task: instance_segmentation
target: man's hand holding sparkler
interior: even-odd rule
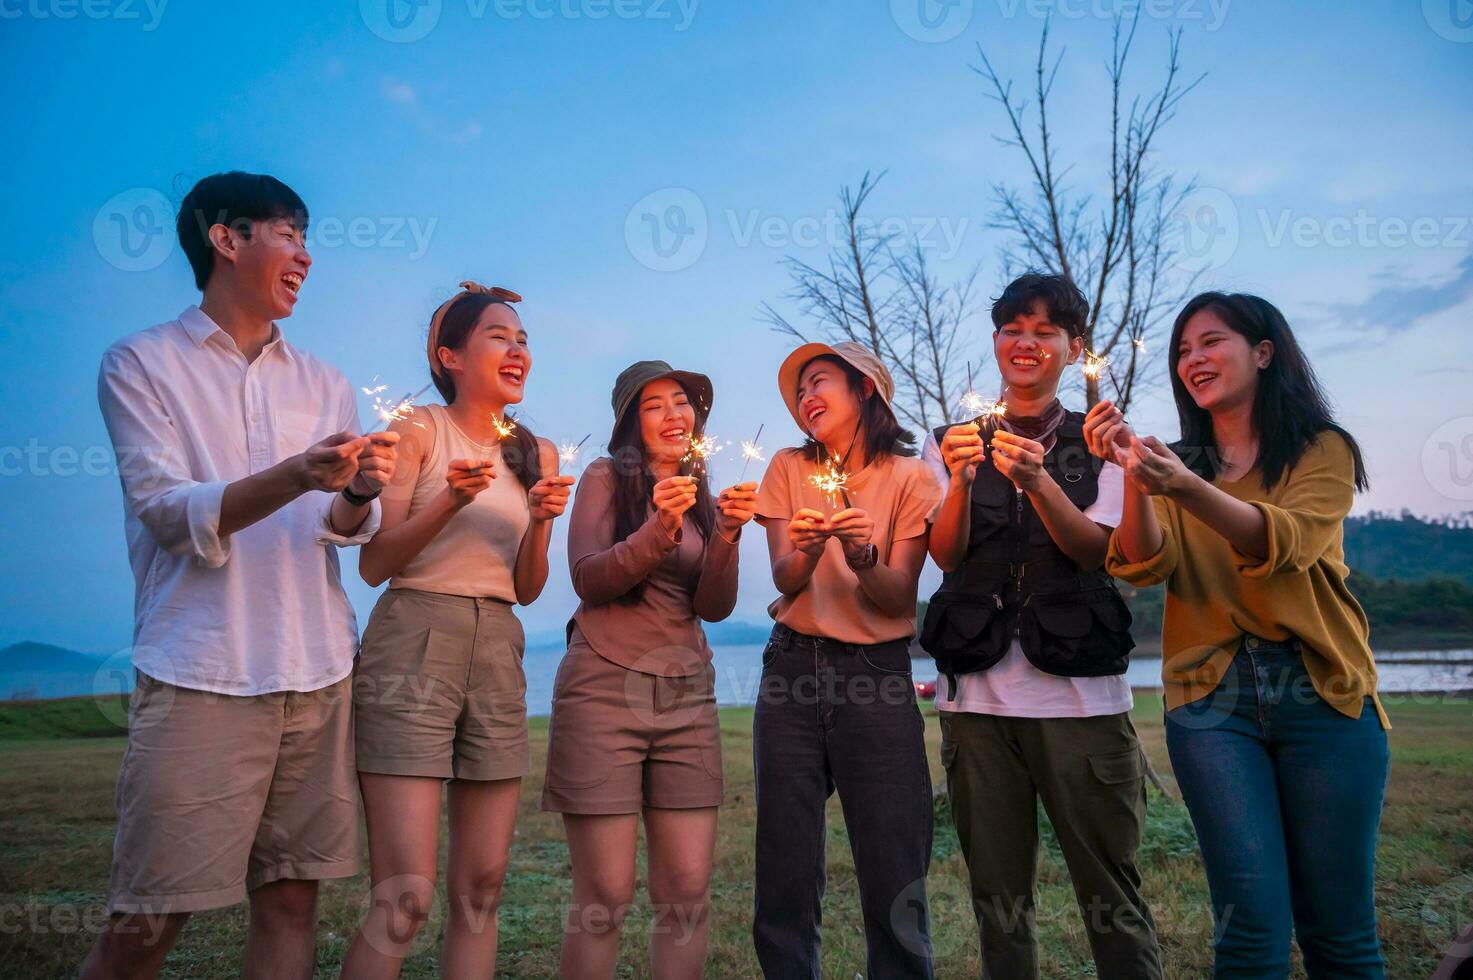
[[[653,493],[653,502],[661,525],[672,539],[676,538],[682,526],[684,514],[695,504],[697,497],[697,485],[694,477],[677,475],[661,480],[655,485]]]
[[[975,423],[968,422],[952,426],[943,437],[940,450],[953,482],[969,488],[974,481],[977,471],[986,453],[980,430]]]
[[[754,516],[757,499],[757,482],[743,482],[722,490],[718,499],[717,530],[730,541]]]
[[[299,485],[304,490],[317,490],[337,493],[346,487],[358,473],[359,457],[369,446],[368,436],[356,436],[349,432],[338,432],[311,446],[293,460]]]
[[[401,436],[399,432],[385,430],[372,432],[360,437],[368,443],[359,452],[356,472],[347,487],[361,498],[376,495],[392,482],[396,470],[397,446]]]
[[[1033,493],[1040,489],[1044,481],[1049,479],[1043,467],[1045,448],[1036,441],[1000,429],[993,435],[991,456],[995,467],[1020,490],[1027,493]]]

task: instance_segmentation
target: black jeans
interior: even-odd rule
[[[821,904],[825,886],[825,804],[837,788],[855,863],[867,944],[867,976],[874,978],[933,977],[926,884],[933,835],[933,808],[922,718],[916,703],[907,640],[860,646],[800,634],[779,624],[768,642],[753,726],[757,808],[754,943],[765,978],[816,980],[821,976]]]

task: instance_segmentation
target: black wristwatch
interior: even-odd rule
[[[345,487],[341,492],[342,497],[350,504],[355,507],[359,507],[366,506],[379,496],[382,491],[382,487],[371,494],[366,496],[357,494],[352,491],[350,487]]]

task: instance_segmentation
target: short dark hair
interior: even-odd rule
[[[270,175],[231,171],[205,177],[196,183],[181,202],[176,223],[178,239],[193,271],[197,288],[204,291],[214,267],[214,249],[207,235],[212,225],[242,226],[247,235],[250,222],[285,219],[303,232],[308,226],[308,211],[302,199],[285,183]]]
[[[1050,322],[1064,329],[1071,338],[1083,337],[1089,313],[1089,304],[1084,295],[1072,281],[1061,275],[1029,272],[1014,279],[995,300],[991,310],[991,319],[997,330],[1021,316],[1033,313],[1036,304],[1042,301]]]

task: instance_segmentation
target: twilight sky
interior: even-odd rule
[[[783,306],[785,256],[820,261],[831,241],[838,188],[888,168],[868,213],[921,235],[941,270],[958,273],[980,262],[983,299],[1000,290],[1002,236],[990,226],[993,183],[1022,181],[1019,157],[992,139],[1005,122],[973,72],[979,42],[1002,71],[1026,84],[1046,12],[1063,61],[1052,107],[1057,141],[1075,187],[1095,187],[1108,134],[1103,66],[1117,0],[388,0],[223,5],[172,0],[0,0],[0,120],[9,148],[0,160],[7,220],[0,224],[0,341],[7,413],[0,417],[0,552],[6,557],[0,645],[29,638],[104,653],[129,643],[132,606],[120,498],[94,393],[98,357],[120,335],[171,318],[198,297],[172,233],[172,206],[195,178],[232,167],[274,173],[296,188],[311,208],[313,271],[286,333],[361,383],[376,375],[408,391],[426,380],[422,340],[430,311],[465,277],[519,289],[535,358],[523,412],[541,434],[607,440],[611,380],[630,361],[654,356],[712,375],[717,392],[711,430],[736,442],[765,422],[769,450],[798,439],[775,389],[775,369],[790,345],[758,319],[763,301]],[[1145,90],[1159,78],[1168,32],[1180,28],[1187,74],[1208,73],[1161,138],[1158,164],[1202,183],[1193,205],[1205,286],[1262,293],[1286,310],[1349,427],[1367,447],[1374,485],[1357,507],[1440,514],[1473,510],[1473,356],[1467,345],[1473,294],[1473,23],[1460,0],[1375,0],[1352,4],[1275,0],[1145,0],[1130,81]],[[574,607],[559,533],[548,591],[523,615],[530,633],[557,629]],[[760,621],[773,592],[760,532],[747,535],[738,619]],[[1175,437],[1174,416],[1163,384],[1133,411],[1138,427]],[[373,600],[349,559],[345,573],[362,618]],[[975,354],[989,350],[984,310],[970,321]],[[737,465],[717,463],[716,479],[735,480]],[[1161,343],[1149,371],[1164,378]]]

